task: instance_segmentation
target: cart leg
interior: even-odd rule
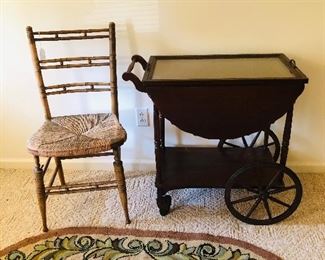
[[[161,127],[159,117],[159,112],[156,106],[154,106],[154,138],[155,154],[156,172],[156,186],[161,183],[161,172],[160,168],[161,156],[161,149],[160,151],[161,145]]]
[[[293,107],[291,107],[288,111],[286,115],[286,119],[285,124],[282,141],[282,146],[281,150],[280,163],[282,166],[285,166],[286,164],[288,154],[289,144],[291,133],[292,122],[293,112]]]
[[[164,118],[159,111],[155,105],[154,107],[154,130],[155,150],[156,172],[156,187],[161,187],[162,179],[162,170],[161,172],[162,157],[164,152],[165,144],[165,129]],[[157,188],[157,204],[161,215],[163,216],[167,215],[170,209],[171,202],[171,198],[169,195],[165,195],[167,191],[162,188]]]
[[[159,117],[159,123],[160,133],[159,137],[160,145],[160,149],[163,150],[165,149],[165,119],[161,113],[159,111],[158,119]]]
[[[161,167],[162,159],[161,160],[162,152],[161,146],[162,140],[162,133],[161,116],[156,106],[154,104],[154,138],[155,152],[156,174],[156,178],[155,182],[157,189],[157,204],[159,208],[160,212],[161,215],[165,215],[168,213],[169,209],[166,205],[166,200],[165,202],[164,196],[165,192],[160,188],[162,181],[161,171]]]
[[[157,204],[161,215],[164,216],[168,214],[170,209],[171,203],[171,196],[169,195],[165,195],[166,193],[166,191],[162,189],[158,188],[157,191]]]

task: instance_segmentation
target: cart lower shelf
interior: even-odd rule
[[[159,153],[159,159],[162,164],[157,169],[156,187],[158,188],[157,193],[157,203],[161,215],[164,216],[168,214],[171,206],[171,196],[166,194],[169,190],[187,188],[225,188],[225,202],[232,215],[244,222],[256,225],[267,225],[276,223],[290,216],[297,208],[301,200],[302,194],[302,187],[298,177],[288,168],[280,164],[275,163],[269,149],[262,148],[210,148],[168,147]]]
[[[215,147],[166,147],[161,153],[161,172],[157,176],[156,183],[156,187],[162,189],[166,192],[169,190],[185,188],[224,188],[227,181],[236,171],[247,164],[259,162],[268,163],[273,163],[272,155],[269,150],[264,148],[225,148],[219,149]],[[274,173],[266,170],[265,172],[259,172],[253,175],[254,179],[260,183],[271,178]],[[239,186],[252,185],[252,178],[240,180]]]

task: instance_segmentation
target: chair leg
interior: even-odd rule
[[[65,182],[64,173],[61,160],[60,159],[56,157],[55,160],[56,164],[58,168],[58,173],[61,185],[65,185],[66,184]]]
[[[116,180],[117,182],[118,190],[121,203],[122,206],[124,211],[126,222],[127,225],[128,223],[129,225],[130,221],[128,210],[127,194],[126,189],[125,179],[123,165],[122,161],[120,159],[120,154],[119,150],[113,150],[114,154],[114,162],[113,162]]]
[[[40,165],[38,156],[34,156],[36,165],[34,169],[35,179],[36,186],[36,190],[38,201],[40,211],[42,219],[43,228],[43,232],[47,232],[48,231],[46,215],[46,198],[44,180],[44,172]]]

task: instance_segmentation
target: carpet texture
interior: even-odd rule
[[[48,200],[48,222],[50,230],[68,227],[80,227],[84,226],[126,228],[163,231],[174,231],[192,233],[207,233],[212,235],[228,237],[248,242],[271,252],[285,259],[325,259],[325,202],[324,198],[325,182],[325,175],[312,173],[298,174],[304,189],[303,200],[295,213],[287,219],[277,224],[269,226],[254,226],[243,223],[233,217],[228,211],[225,205],[223,189],[192,189],[172,191],[172,206],[170,214],[164,217],[160,216],[155,200],[154,173],[132,172],[126,172],[131,224],[125,226],[123,213],[115,190],[87,193],[54,196],[50,196]],[[0,170],[0,249],[6,247],[23,239],[41,233],[41,222],[35,194],[35,190],[32,171],[23,170],[7,170]],[[113,176],[111,172],[89,170],[91,171],[71,171],[66,173],[66,180],[86,180],[86,176],[100,178],[106,175]]]
[[[0,252],[0,259],[21,259],[19,260],[32,259],[103,259],[111,260],[118,259],[155,259],[159,260],[174,259],[182,260],[191,259],[239,260],[269,259],[276,260],[281,259],[273,254],[260,248],[246,242],[229,238],[197,233],[188,233],[156,231],[147,231],[131,229],[99,228],[85,227],[81,228],[68,228],[56,230],[26,239],[1,251]]]

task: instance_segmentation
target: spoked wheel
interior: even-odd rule
[[[276,162],[279,156],[280,152],[280,143],[276,135],[272,130],[267,130],[269,131],[260,131],[247,136],[243,136],[239,138],[235,139],[231,139],[221,140],[220,141],[218,145],[219,148],[233,147],[236,148],[255,148],[262,147],[269,148],[273,158],[273,161]],[[264,134],[261,133],[263,132]]]
[[[240,220],[249,224],[260,225],[269,225],[279,222],[288,217],[295,211],[300,203],[302,196],[302,187],[298,178],[294,172],[288,168],[275,163],[265,163],[261,164],[256,164],[241,168],[232,175],[226,184],[225,191],[225,202],[231,214]],[[245,183],[250,182],[249,185]]]

